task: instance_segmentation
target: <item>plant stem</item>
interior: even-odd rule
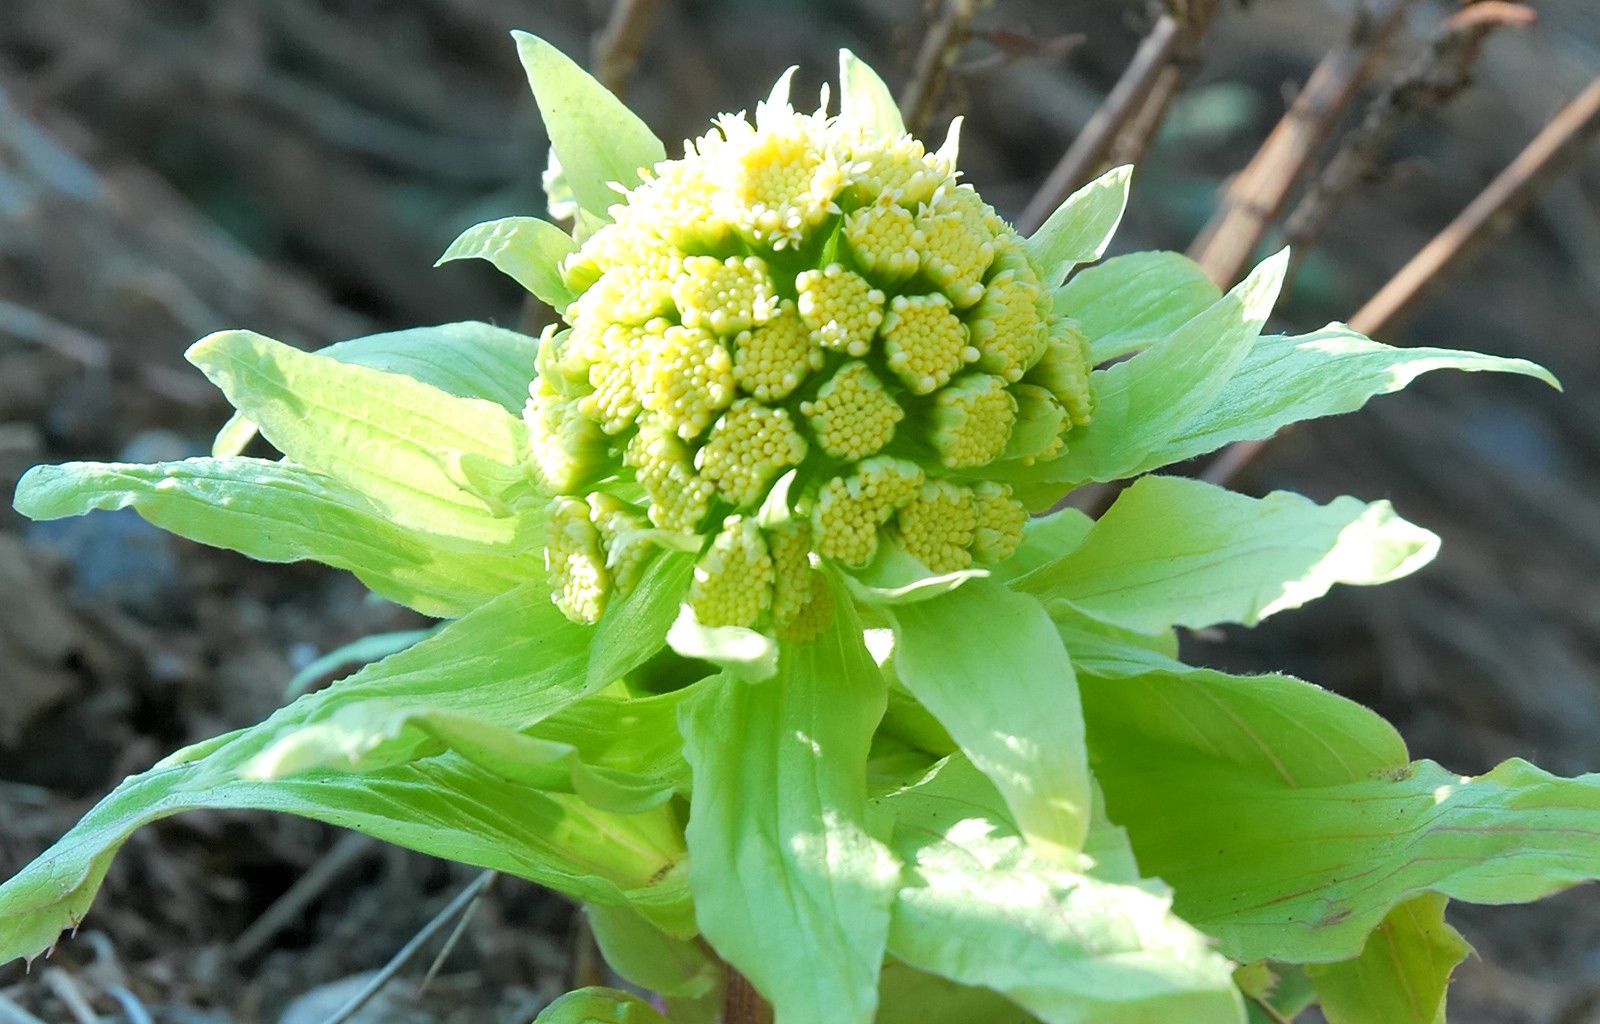
[[[771,1004],[766,1001],[743,974],[729,965],[726,991],[724,999],[723,1024],[773,1024],[774,1014]]]

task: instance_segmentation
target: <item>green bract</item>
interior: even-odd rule
[[[1332,1024],[1434,1022],[1463,944],[1442,920],[1444,900],[1523,901],[1600,874],[1600,776],[1558,780],[1518,761],[1473,780],[1409,758],[1397,733],[1362,707],[1288,676],[1234,677],[1177,662],[1173,627],[1254,622],[1344,584],[1379,584],[1425,565],[1439,542],[1380,502],[1241,496],[1189,479],[1143,476],[1096,523],[1072,509],[1029,520],[1079,484],[1132,477],[1307,418],[1349,411],[1431,369],[1498,370],[1555,381],[1537,365],[1469,353],[1384,347],[1337,324],[1305,337],[1259,336],[1283,277],[1280,255],[1225,295],[1177,253],[1138,253],[1099,262],[1127,198],[1126,167],[1091,183],[1024,240],[957,178],[955,134],[933,154],[904,133],[884,84],[844,52],[839,115],[791,110],[785,76],[751,121],[724,115],[675,162],[638,118],[546,42],[517,36],[553,145],[552,187],[577,208],[574,234],[529,217],[473,227],[444,256],[488,258],[564,316],[538,340],[472,323],[377,335],[309,354],[242,330],[209,336],[188,353],[238,409],[208,458],[156,465],[69,464],[34,468],[17,488],[16,508],[40,520],[124,506],[181,535],[269,560],[313,559],[352,571],[377,593],[450,622],[434,633],[381,638],[340,658],[380,659],[253,727],[188,748],[122,785],[44,856],[0,887],[0,959],[35,956],[83,918],[118,846],[143,822],[194,807],[286,810],[543,883],[585,901],[603,951],[621,976],[661,994],[673,1022],[714,1021],[730,965],[774,1003],[778,1024],[1243,1021],[1247,998],[1293,1012],[1318,997]],[[541,1021],[654,1021],[659,1012],[631,994],[594,988],[552,1003]],[[257,429],[283,460],[238,455]]]

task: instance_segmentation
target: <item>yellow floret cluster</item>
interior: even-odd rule
[[[828,625],[834,605],[823,562],[861,569],[891,543],[936,573],[1007,559],[1021,542],[1027,512],[1002,480],[1009,468],[1061,456],[1070,432],[1092,414],[1089,345],[1072,321],[1058,315],[1020,237],[955,173],[953,144],[931,153],[909,135],[884,136],[824,114],[800,114],[788,106],[785,80],[751,120],[727,114],[675,159],[650,168],[560,268],[574,299],[562,313],[569,327],[546,331],[527,409],[532,481],[552,497],[545,551],[556,603],[574,621],[593,622],[636,586],[662,547],[698,551],[686,602],[702,625],[751,627],[803,642]]]

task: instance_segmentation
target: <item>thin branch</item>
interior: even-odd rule
[[[1178,95],[1184,91],[1201,65],[1201,45],[1221,0],[1190,0],[1182,32],[1166,65],[1161,68],[1138,111],[1118,131],[1099,169],[1128,164],[1138,164],[1154,139]]]
[[[1415,256],[1390,281],[1351,318],[1350,327],[1367,335],[1384,335],[1438,283],[1477,254],[1488,242],[1509,228],[1520,211],[1545,182],[1562,171],[1600,129],[1600,77],[1596,78],[1586,89],[1564,107],[1493,182],[1468,205],[1459,216]]]
[[[335,881],[351,867],[374,849],[377,841],[360,833],[350,832],[345,835],[286,891],[263,912],[228,948],[228,957],[234,963],[241,963],[251,958],[293,921]]]
[[[615,0],[606,24],[593,41],[592,61],[597,78],[614,94],[620,98],[625,96],[637,66],[639,55],[646,41],[658,0]]]
[[[911,133],[920,135],[932,118],[944,89],[945,82],[962,46],[968,41],[971,22],[978,12],[993,0],[943,0],[938,17],[930,26],[915,60],[911,78],[901,96],[899,104],[904,122]]]
[[[426,992],[469,926],[489,887],[485,886],[478,891],[461,915],[460,919],[450,934],[422,980],[418,986],[418,995]]]
[[[1121,77],[1047,177],[1017,220],[1017,230],[1030,236],[1072,191],[1086,182],[1109,150],[1118,132],[1139,110],[1161,70],[1166,66],[1181,35],[1179,23],[1172,15],[1164,13],[1141,43]]]
[[[1460,269],[1487,244],[1510,227],[1519,211],[1536,195],[1541,186],[1574,160],[1588,141],[1600,132],[1600,78],[1596,78],[1583,92],[1569,102],[1501,174],[1450,224],[1409,262],[1349,320],[1350,328],[1373,337],[1390,333],[1402,317],[1446,276]],[[1200,476],[1203,480],[1225,486],[1271,439],[1237,442],[1223,451]]]
[[[1353,96],[1377,65],[1386,44],[1415,0],[1371,0],[1360,7],[1349,38],[1325,56],[1277,126],[1230,186],[1211,221],[1191,246],[1189,254],[1200,263],[1210,278],[1224,288],[1236,283],[1311,158],[1320,150]]]
[[[478,897],[500,874],[494,870],[485,870],[427,924],[354,996],[342,1007],[326,1020],[323,1024],[342,1024],[359,1010],[399,972],[413,955],[447,923]]]
[[[1495,0],[1482,0],[1448,17],[1422,54],[1406,70],[1395,76],[1369,106],[1362,124],[1344,136],[1338,151],[1285,222],[1284,233],[1293,253],[1289,276],[1291,282],[1299,266],[1323,234],[1340,202],[1363,181],[1370,178],[1376,165],[1402,125],[1413,117],[1438,110],[1473,83],[1473,66],[1484,41],[1496,27],[1528,24],[1535,20],[1534,10],[1522,4]]]

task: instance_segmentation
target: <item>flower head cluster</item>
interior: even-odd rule
[[[701,624],[767,628],[781,637],[804,639],[826,624],[832,608],[818,559],[860,568],[891,542],[937,573],[1007,559],[1020,542],[1026,513],[996,470],[1061,455],[1066,433],[1090,415],[1088,344],[1071,320],[1058,316],[1020,237],[969,187],[958,183],[951,161],[904,134],[886,137],[824,115],[794,112],[783,82],[753,118],[725,115],[678,160],[657,164],[563,266],[564,281],[579,297],[564,311],[571,330],[546,332],[528,410],[534,480],[553,497],[546,556],[558,604],[575,620],[595,622],[611,597],[631,589],[664,530],[701,550],[687,599]]]

